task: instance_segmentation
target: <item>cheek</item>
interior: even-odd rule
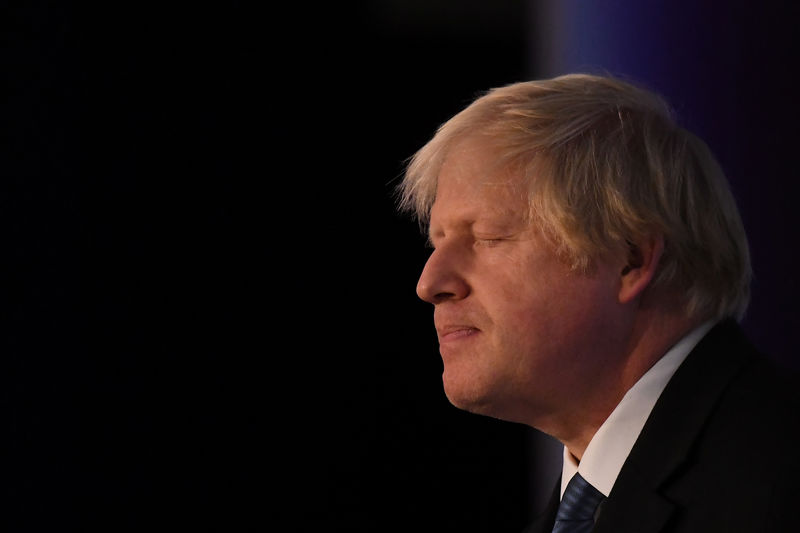
[[[541,285],[534,280],[529,279],[522,283],[517,279],[500,285],[493,295],[493,307],[489,311],[495,327],[495,341],[522,357],[533,350],[538,351],[551,342],[559,335],[553,328],[557,326],[562,314],[559,298],[549,287]]]
[[[522,246],[510,253],[495,252],[484,262],[478,262],[483,283],[474,286],[481,291],[479,298],[495,325],[508,335],[519,337],[520,343],[571,342],[565,336],[590,326],[611,309],[616,300],[616,294],[610,274],[601,268],[592,278],[574,273],[553,254]]]
[[[549,347],[571,350],[593,329],[601,326],[613,315],[614,293],[607,284],[597,280],[551,272],[547,275],[529,276],[525,278],[501,278],[497,293],[495,321],[506,338],[515,338],[520,347],[550,351]]]

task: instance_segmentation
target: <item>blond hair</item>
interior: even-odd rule
[[[665,249],[652,287],[659,287],[681,297],[687,316],[705,318],[742,317],[748,304],[751,270],[747,240],[737,206],[722,170],[704,142],[677,125],[667,104],[656,94],[613,77],[573,74],[546,80],[517,83],[490,90],[440,127],[433,138],[411,158],[400,188],[399,208],[412,213],[426,226],[436,194],[438,172],[451,146],[468,136],[480,136],[500,148],[501,160],[516,169],[530,187],[530,216],[537,220],[577,268],[588,269],[594,259],[619,251],[656,232],[664,236]]]

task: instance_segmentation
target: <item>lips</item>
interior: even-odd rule
[[[479,333],[479,329],[469,325],[450,325],[442,327],[437,327],[437,332],[440,343],[452,342],[472,336]]]

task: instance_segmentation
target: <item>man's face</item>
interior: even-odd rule
[[[463,141],[451,150],[438,177],[437,193],[430,217],[430,238],[434,249],[424,268],[417,287],[419,297],[435,306],[434,319],[444,365],[443,380],[446,394],[453,405],[470,411],[537,426],[544,420],[593,397],[593,383],[601,383],[615,364],[606,356],[622,342],[614,333],[620,310],[617,298],[620,284],[618,267],[602,263],[596,264],[590,276],[575,272],[559,257],[538,226],[528,222],[526,194],[518,176],[497,164],[496,152],[474,138]]]

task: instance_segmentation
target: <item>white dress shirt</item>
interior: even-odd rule
[[[591,439],[579,464],[568,450],[564,447],[561,486],[562,497],[568,483],[575,473],[579,472],[581,476],[605,496],[609,495],[622,467],[641,431],[656,402],[674,373],[694,347],[708,332],[715,323],[707,322],[692,331],[677,343],[627,391],[623,398]]]

